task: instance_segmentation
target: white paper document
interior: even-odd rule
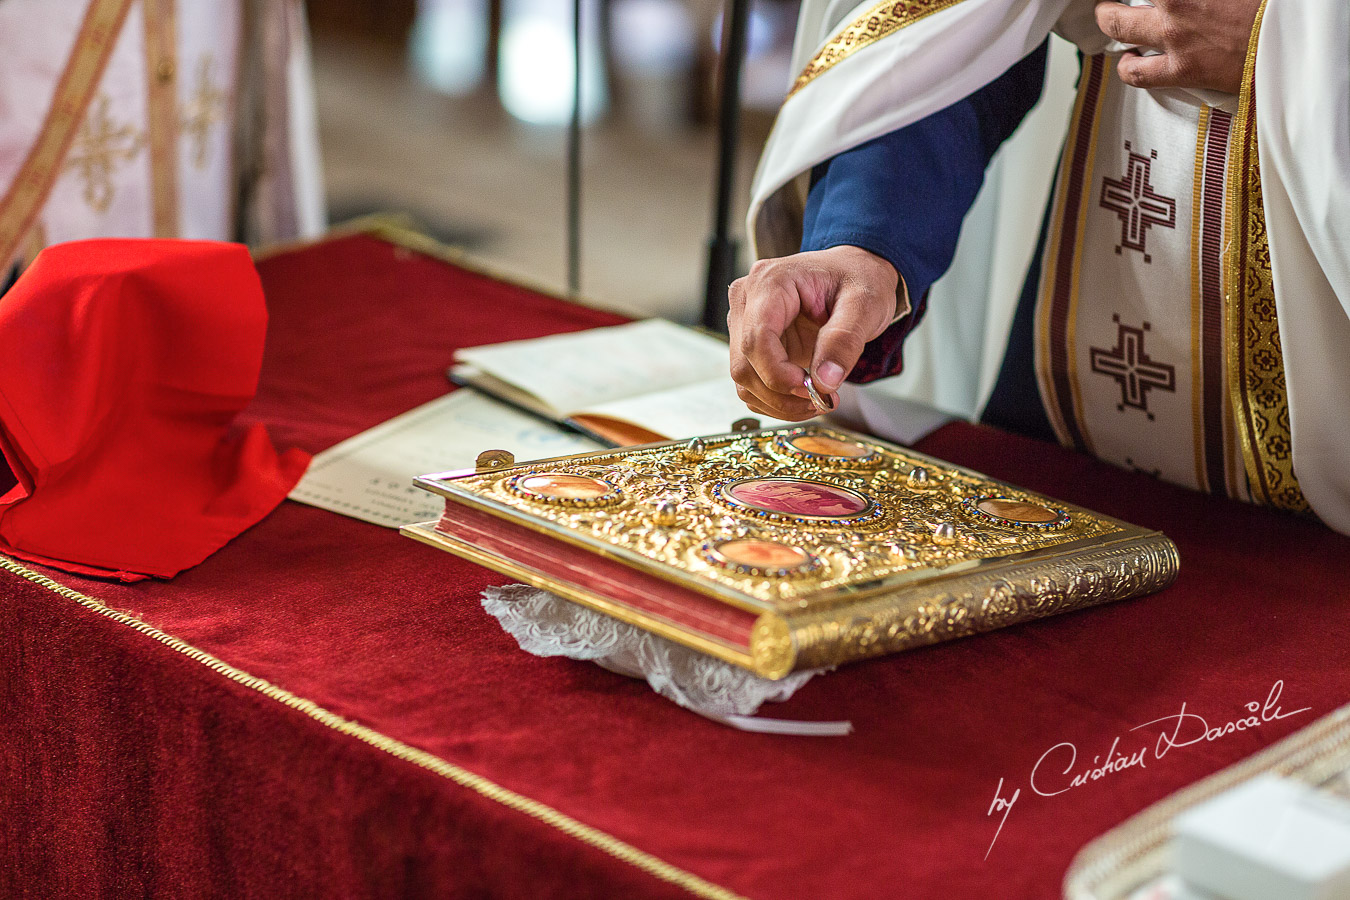
[[[734,422],[749,417],[758,417],[765,428],[789,423],[764,416],[753,416],[739,397],[730,375],[730,352],[726,341],[659,318],[625,324],[539,338],[469,348],[458,351],[450,377],[458,383],[470,385],[546,417],[566,421],[620,443],[630,443],[640,438],[607,426],[603,419],[639,428],[670,440],[728,432]]]
[[[735,384],[726,376],[721,379],[688,384],[640,397],[627,398],[591,407],[585,414],[592,416],[606,416],[638,425],[674,439],[683,439],[730,431],[733,423],[747,417],[758,419],[764,428],[796,424],[751,412],[737,394]]]
[[[664,320],[650,319],[622,325],[463,349],[456,353],[456,359],[533,394],[558,417],[571,415],[586,408],[671,387],[716,378],[729,379],[729,349],[723,341]]]
[[[317,454],[303,478],[289,495],[292,499],[389,528],[440,517],[445,500],[413,486],[413,477],[428,473],[473,467],[478,454],[488,449],[510,450],[519,462],[603,449],[602,445],[470,390],[463,388],[414,409]]]

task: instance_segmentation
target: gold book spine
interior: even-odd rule
[[[1162,590],[1175,580],[1180,564],[1176,546],[1160,532],[1133,536],[1060,559],[1011,560],[998,566],[981,567],[970,573],[935,579],[931,585],[914,585],[828,608],[778,616],[764,615],[755,627],[750,648],[754,669],[764,677],[779,678],[794,670],[827,667],[988,631],[1023,622]]]

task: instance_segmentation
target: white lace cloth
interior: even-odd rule
[[[846,722],[793,722],[750,718],[765,701],[784,701],[822,669],[797,672],[777,681],[761,678],[748,671],[667,640],[526,584],[486,588],[482,597],[482,605],[526,651],[541,657],[559,656],[592,661],[611,671],[645,680],[658,694],[692,711],[745,730],[800,734],[845,734],[852,729]]]

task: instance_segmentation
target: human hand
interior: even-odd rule
[[[899,276],[889,261],[860,248],[846,245],[755,262],[748,275],[730,285],[728,322],[731,352],[731,371],[739,396],[753,412],[788,420],[804,420],[817,414],[803,384],[804,371],[809,371],[819,392],[833,394],[859,359],[866,343],[881,334],[896,317]]]
[[[1125,84],[1139,88],[1200,88],[1239,93],[1249,43],[1261,0],[1153,0],[1154,6],[1131,7],[1115,0],[1098,0],[1095,9],[1096,22],[1105,35],[1121,42],[1161,51],[1158,55],[1144,56],[1139,50],[1131,50],[1122,55],[1117,67],[1120,78]]]

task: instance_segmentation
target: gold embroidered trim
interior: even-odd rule
[[[62,170],[62,164],[96,90],[132,0],[92,0],[65,68],[55,90],[39,134],[6,194],[0,200],[0,267],[11,261],[20,240],[28,233],[56,178]]]
[[[200,171],[205,169],[210,155],[210,139],[212,127],[226,118],[226,109],[233,101],[231,94],[217,85],[213,76],[215,65],[214,53],[206,52],[198,59],[195,75],[195,83],[190,96],[184,100],[180,124],[182,135],[187,138],[191,147],[190,157],[193,168]]]
[[[963,0],[885,0],[856,18],[831,38],[822,46],[799,74],[786,97],[790,98],[813,80],[857,51],[930,15],[958,4]]]
[[[178,68],[176,48],[176,0],[144,0],[142,8],[145,42],[144,52],[146,71],[149,162],[152,191],[153,227],[155,237],[179,237],[178,162]]]
[[[440,776],[508,808],[527,815],[578,840],[696,896],[713,900],[741,900],[738,894],[670,864],[598,829],[588,826],[540,802],[507,789],[479,775],[360,724],[341,717],[270,682],[247,673],[131,615],[110,608],[101,601],[67,587],[0,554],[0,568],[155,640],[241,686],[255,691],[298,712],[331,729]]]
[[[1287,391],[1278,326],[1260,179],[1254,92],[1255,63],[1258,40],[1265,4],[1263,0],[1255,21],[1249,45],[1231,148],[1227,248],[1227,356],[1231,400],[1253,501],[1296,512],[1310,511],[1294,472]]]
[[[87,114],[66,154],[63,170],[74,173],[72,177],[82,182],[82,196],[87,207],[97,215],[104,215],[111,206],[117,193],[119,170],[139,157],[146,144],[146,135],[131,121],[123,122],[115,118],[110,96],[99,90],[91,103]]]

